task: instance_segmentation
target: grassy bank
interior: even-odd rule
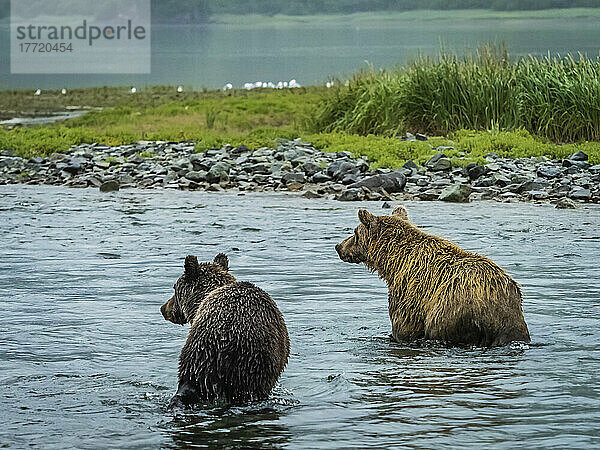
[[[489,49],[465,60],[448,54],[437,60],[422,59],[407,67],[387,72],[370,71],[357,74],[346,87],[341,84],[330,90],[318,87],[278,90],[187,92],[177,94],[176,87],[153,87],[131,94],[127,88],[102,88],[73,90],[64,95],[59,92],[45,91],[37,97],[30,91],[0,91],[0,114],[40,113],[78,106],[101,108],[78,118],[51,125],[0,130],[0,150],[8,150],[25,157],[50,154],[78,144],[96,142],[117,145],[143,140],[196,141],[198,150],[219,147],[226,143],[256,148],[275,145],[278,138],[301,138],[326,151],[347,150],[370,158],[377,167],[396,167],[411,159],[422,163],[437,152],[437,146],[453,147],[445,151],[456,166],[483,161],[483,156],[492,152],[508,157],[546,156],[552,158],[564,158],[581,149],[588,154],[592,164],[600,164],[600,62],[587,60],[527,60],[513,63],[500,49]],[[431,138],[425,142],[405,142],[397,139],[407,131],[445,137]]]
[[[511,60],[502,48],[483,47],[475,54],[463,58],[450,54],[443,54],[438,58],[422,58],[405,67],[390,71],[367,71],[355,75],[348,85],[335,88],[326,96],[314,121],[314,128],[326,131],[340,131],[364,135],[371,134],[394,136],[408,130],[432,134],[446,134],[458,129],[491,130],[514,130],[522,128],[536,135],[558,143],[587,140],[600,141],[600,59],[592,60],[580,57]]]

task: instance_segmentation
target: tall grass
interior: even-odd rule
[[[583,140],[600,140],[600,59],[593,60],[583,57],[549,58],[528,58],[512,61],[504,47],[484,46],[475,53],[462,57],[443,52],[438,58],[421,57],[408,66],[389,71],[359,73],[345,86],[337,87],[324,98],[312,124],[316,130],[353,132],[364,135],[373,134],[392,136],[408,131],[435,134],[447,134],[458,129],[487,130],[515,130],[523,128],[534,134],[559,142],[573,142]]]

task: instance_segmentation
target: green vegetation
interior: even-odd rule
[[[452,147],[444,151],[457,166],[480,161],[491,151],[505,157],[546,156],[552,158],[564,158],[581,149],[588,154],[592,164],[600,164],[600,62],[573,58],[512,61],[502,48],[482,48],[477,55],[461,58],[446,54],[437,59],[422,58],[405,68],[380,72],[372,70],[357,74],[346,86],[340,83],[332,90],[318,87],[278,90],[188,92],[178,93],[174,87],[153,87],[131,94],[127,88],[101,88],[74,90],[65,95],[46,91],[35,97],[31,91],[0,91],[0,112],[15,111],[35,113],[59,109],[75,104],[98,108],[81,117],[49,125],[0,130],[0,148],[24,157],[50,154],[82,143],[127,144],[141,140],[196,141],[198,151],[228,144],[257,148],[276,145],[276,139],[301,138],[326,151],[348,151],[369,157],[376,167],[397,167],[409,159],[422,163],[437,152],[439,146]],[[397,139],[407,131],[424,132],[433,137],[424,142],[407,142]],[[141,153],[146,159],[155,155]]]
[[[369,71],[356,74],[346,87],[342,85],[328,93],[313,121],[313,128],[329,132],[335,131],[365,135],[374,134],[394,137],[408,130],[430,134],[447,134],[458,129],[490,130],[494,131],[522,129],[555,142],[600,141],[600,59],[590,60],[583,57],[558,59],[546,58],[540,59],[530,58],[512,62],[503,48],[483,47],[475,54],[462,58],[446,53],[435,59],[422,57],[408,66],[391,71]]]

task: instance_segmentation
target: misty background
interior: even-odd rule
[[[295,80],[302,85],[322,85],[333,78],[343,81],[359,70],[371,68],[390,68],[407,63],[420,55],[437,55],[441,49],[462,53],[475,50],[481,44],[505,44],[513,57],[575,54],[580,53],[596,59],[600,53],[599,41],[595,38],[600,35],[600,0],[494,0],[490,2],[479,0],[285,0],[152,0],[152,38],[151,74],[25,74],[11,73],[10,55],[9,0],[0,0],[0,89],[54,89],[103,86],[183,85],[186,89],[220,89],[228,83],[239,89],[246,83],[290,81]],[[57,14],[67,14],[67,1],[56,0],[52,5]],[[37,0],[46,6],[49,0]]]
[[[197,23],[210,21],[211,16],[221,14],[303,15],[324,14],[345,14],[361,12],[384,11],[440,10],[473,9],[486,9],[500,11],[537,10],[560,8],[593,8],[600,7],[600,0],[494,0],[490,1],[480,0],[284,0],[151,0],[154,23]],[[0,18],[9,17],[10,0],[0,0]],[[61,0],[54,0],[53,7],[60,11]],[[46,3],[48,0],[39,0]]]

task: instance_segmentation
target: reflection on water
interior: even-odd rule
[[[407,203],[413,221],[431,232],[454,240],[465,248],[488,255],[508,270],[523,286],[525,315],[534,342],[500,349],[452,349],[429,344],[401,345],[390,341],[386,285],[362,266],[346,264],[338,260],[333,246],[354,229],[358,204],[308,200],[288,195],[125,190],[114,193],[52,187],[4,186],[0,188],[0,293],[4,316],[0,328],[0,443],[14,448],[43,443],[44,448],[260,447],[327,448],[413,446],[425,447],[502,445],[511,446],[597,447],[600,443],[597,426],[600,421],[600,347],[600,270],[597,264],[600,208],[589,205],[575,211],[556,210],[550,206],[487,203],[461,204]],[[166,407],[176,387],[178,356],[188,330],[164,321],[158,309],[172,294],[172,284],[181,273],[184,256],[191,253],[206,261],[222,250],[229,254],[231,270],[240,279],[256,283],[272,295],[285,317],[291,340],[291,360],[271,400],[241,408],[198,408],[192,411],[167,411]],[[374,213],[383,214],[380,203],[362,203]]]
[[[214,24],[194,26],[152,25],[152,60],[151,75],[96,74],[10,74],[9,25],[0,24],[0,89],[54,89],[103,86],[184,85],[198,89],[205,88],[219,89],[229,82],[239,89],[247,82],[264,82],[296,79],[302,85],[323,84],[332,76],[346,77],[360,68],[367,68],[367,62],[377,67],[392,67],[414,58],[420,53],[431,55],[439,53],[441,43],[447,49],[460,52],[476,49],[479,44],[505,42],[513,55],[522,56],[530,54],[544,56],[549,52],[562,55],[583,53],[593,58],[598,56],[597,41],[589,36],[598,36],[600,26],[596,18],[587,18],[467,20],[445,19],[430,20],[421,18],[421,12],[417,11],[412,14],[412,19],[387,20],[383,23],[351,23],[343,18],[338,22],[325,22],[317,20],[314,24],[279,24],[275,22],[255,26]]]

